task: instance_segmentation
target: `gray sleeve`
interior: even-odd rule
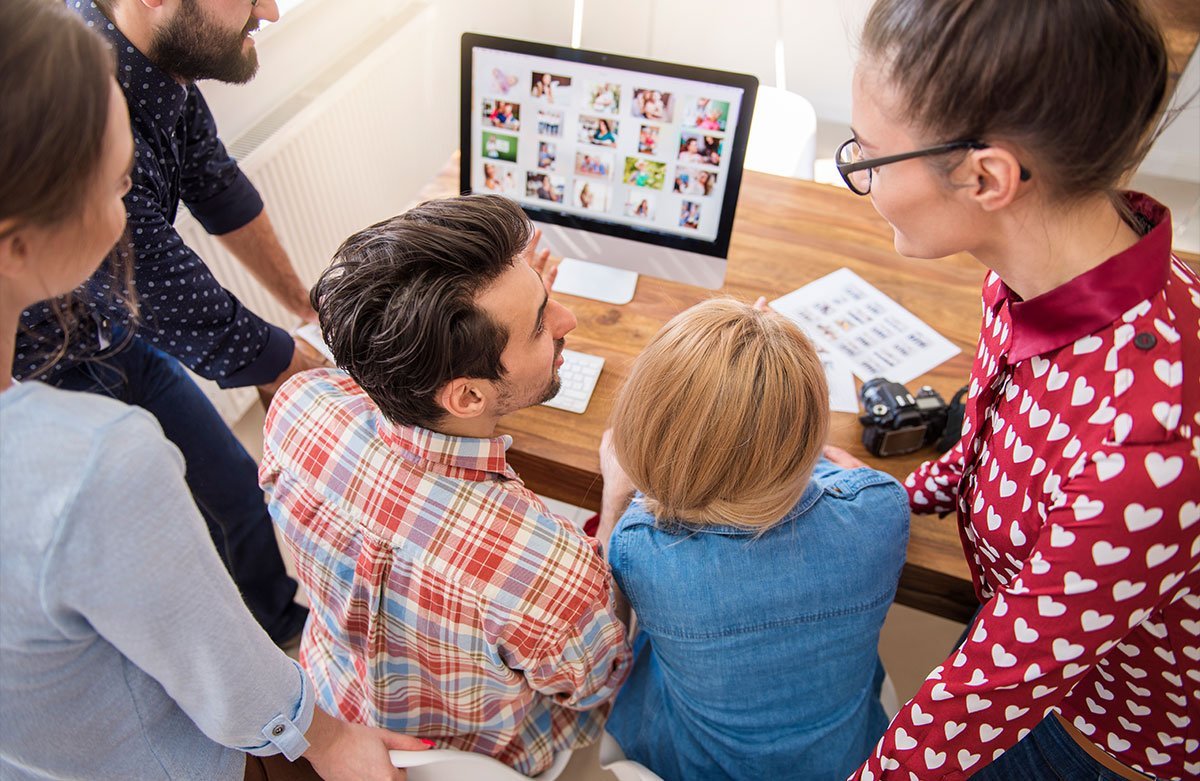
[[[77,614],[140,669],[157,681],[206,736],[223,745],[263,756],[282,752],[292,760],[308,747],[303,735],[310,725],[314,700],[311,683],[301,668],[278,649],[250,615],[219,558],[185,482],[183,458],[148,414],[134,409],[97,432],[88,463],[41,574],[46,613],[63,621]]]

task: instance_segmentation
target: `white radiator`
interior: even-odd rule
[[[421,117],[431,110],[457,113],[455,99],[433,94],[432,82],[422,74],[434,60],[431,5],[418,1],[377,30],[311,84],[227,146],[262,194],[269,216],[304,285],[313,284],[342,241],[356,230],[402,211],[454,147],[454,141],[431,144]],[[256,314],[290,331],[299,323],[184,209],[175,224],[183,239],[203,258],[218,280]],[[253,388],[220,390],[214,382],[196,378],[228,424],[236,422],[259,399]],[[430,147],[446,149],[430,158]]]

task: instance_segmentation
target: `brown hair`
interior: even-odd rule
[[[79,212],[102,155],[115,61],[108,44],[61,4],[45,0],[6,0],[0,6],[0,94],[0,173],[0,218],[43,226],[52,225]]]
[[[615,455],[635,486],[644,493],[646,507],[659,521],[731,525],[764,530],[783,518],[802,494],[825,443],[829,417],[827,386],[821,361],[800,329],[778,313],[758,310],[730,299],[715,299],[698,304],[673,318],[653,339],[634,364],[631,374],[618,396],[612,416]]]
[[[1031,157],[1023,161],[1051,198],[1069,200],[1114,191],[1147,153],[1165,102],[1168,62],[1162,34],[1136,0],[877,0],[866,19],[862,39],[862,54],[880,64],[909,118],[935,142],[961,140],[1010,141]]]
[[[27,225],[48,227],[76,217],[84,208],[90,187],[99,174],[115,69],[115,57],[108,43],[61,3],[49,0],[3,0],[0,11],[0,96],[0,218]],[[136,297],[132,288],[132,264],[127,242],[122,241],[101,267],[113,300],[136,314]],[[74,329],[87,307],[77,296],[67,295],[50,302],[63,334],[61,345],[45,346],[50,355],[37,370],[25,376],[36,376],[53,365],[66,351]]]
[[[402,424],[432,427],[446,414],[434,396],[451,379],[462,377],[496,380],[505,375],[501,359],[509,334],[475,303],[476,296],[515,262],[532,237],[532,226],[520,207],[508,198],[490,195],[474,195],[426,202],[401,215],[376,224],[347,238],[310,293],[312,302],[319,315],[323,335],[339,365],[353,377],[389,420]]]

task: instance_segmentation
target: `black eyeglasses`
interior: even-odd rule
[[[870,159],[863,159],[862,149],[856,139],[852,138],[842,144],[835,153],[835,165],[849,189],[856,194],[864,196],[869,194],[872,182],[872,169],[893,163],[916,158],[941,154],[962,149],[977,150],[987,148],[988,144],[972,140],[955,141],[905,153]],[[1021,165],[1020,175],[1021,181],[1028,181],[1031,177],[1030,171]]]

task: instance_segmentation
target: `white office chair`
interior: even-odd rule
[[[638,762],[626,758],[618,743],[606,731],[602,735],[599,751],[600,767],[612,773],[621,781],[664,781],[660,777]]]
[[[884,710],[889,720],[893,719],[897,713],[900,705],[894,683],[889,674],[885,673],[885,678],[881,685],[880,700]]]
[[[405,751],[393,750],[389,752],[393,767],[406,768],[409,781],[528,781],[529,777],[523,775],[495,759],[481,754],[449,749],[432,749],[425,751]],[[551,766],[533,778],[537,781],[555,781],[567,766],[573,752],[568,750],[557,753]]]
[[[800,95],[771,86],[763,86],[758,89],[744,166],[749,169],[775,175],[811,180],[814,176],[816,141],[816,114],[810,102]]]

